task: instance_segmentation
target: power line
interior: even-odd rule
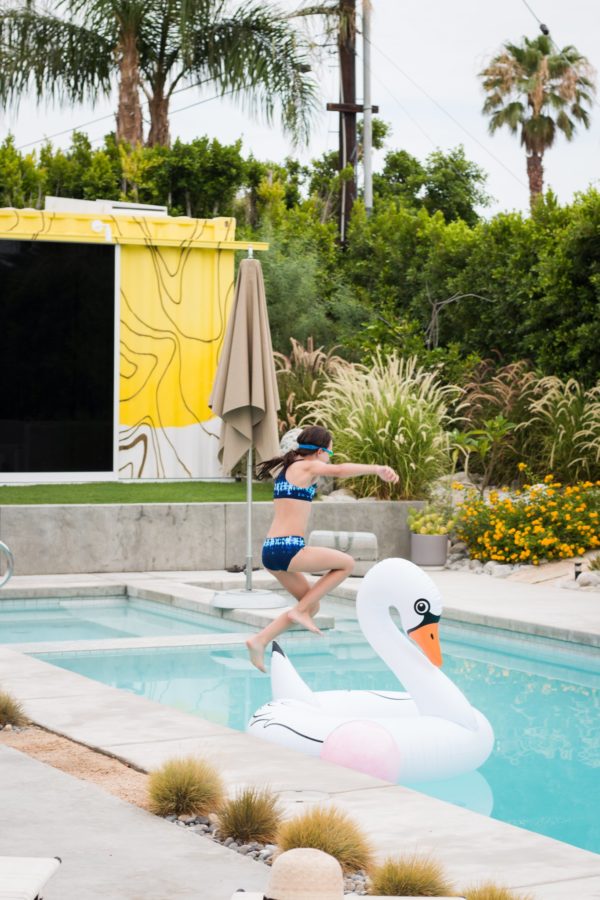
[[[526,0],[520,0],[523,4],[537,21],[540,26],[543,26],[544,24]]]
[[[385,82],[371,69],[371,73],[375,79],[387,92],[407,117],[422,133],[435,149],[439,149],[439,144],[423,129],[418,120],[414,118],[389,88]],[[465,173],[456,167],[451,160],[447,158],[447,163],[457,176],[463,178]]]
[[[427,140],[431,143],[434,148],[437,148],[439,145],[425,130],[418,121],[406,108],[390,89],[383,79],[382,80],[371,67],[371,75],[378,83],[385,90],[415,127],[420,130]]]
[[[16,147],[16,149],[20,150],[33,145],[67,134],[77,131],[81,128],[114,118],[116,114],[112,113],[74,126],[61,131],[23,144]],[[210,79],[203,80],[180,88],[173,92],[170,96],[174,96],[179,93],[189,90],[207,83]],[[148,103],[147,99],[145,102]]]
[[[400,68],[396,62],[383,51],[371,42],[371,46],[393,66],[397,69],[400,74],[422,93],[442,112],[472,140],[476,143],[499,165],[515,180],[522,186],[527,187],[529,186],[508,167],[474,135],[451,113],[447,110],[424,88],[413,79],[410,75]]]
[[[237,92],[237,89],[233,89],[217,95],[197,101],[193,103],[169,112],[169,116],[171,116],[199,105],[202,105],[224,97],[228,96]],[[105,135],[102,135],[90,140],[91,145],[92,144],[104,139]]]

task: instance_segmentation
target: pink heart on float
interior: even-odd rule
[[[357,720],[344,723],[333,730],[324,741],[320,754],[322,759],[359,771],[390,782],[397,782],[401,767],[401,755],[394,739],[382,725],[366,720]]]

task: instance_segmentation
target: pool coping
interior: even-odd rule
[[[195,612],[258,629],[263,628],[292,603],[292,597],[279,590],[285,605],[268,609],[220,608],[214,605],[214,601],[220,591],[228,588],[226,579],[196,579],[187,583],[164,579],[156,580],[146,577],[131,582],[103,583],[81,581],[75,585],[71,583],[22,588],[14,587],[0,592],[0,606],[16,601],[33,602],[43,599],[68,600],[75,597],[94,599],[113,596],[151,601],[188,612]],[[42,642],[28,642],[6,645],[12,649],[24,653],[41,653],[94,652],[112,650],[163,648],[179,646],[203,646],[215,644],[240,644],[247,639],[249,632],[228,631],[209,634],[111,638]],[[334,627],[334,619],[328,615],[319,614],[316,619],[318,626],[325,631]],[[268,576],[258,581],[260,587],[271,588],[277,582]],[[293,623],[288,631],[306,633],[300,625]]]
[[[600,897],[600,855],[474,813],[401,787],[292,751],[91,680],[29,656],[8,645],[0,649],[0,683],[23,702],[28,715],[40,725],[125,761],[137,768],[147,769],[178,753],[197,752],[216,757],[230,790],[245,784],[264,785],[266,779],[274,789],[297,796],[296,809],[309,791],[321,791],[360,822],[372,837],[381,855],[410,850],[432,853],[461,884],[490,877],[512,888],[531,891],[538,900],[567,900]],[[563,628],[549,609],[545,621],[536,621],[537,596],[532,594],[527,614],[516,617],[513,603],[493,613],[477,610],[469,599],[462,606],[455,601],[458,581],[452,586],[445,573],[431,573],[451,602],[445,609],[449,619],[457,613],[479,619],[473,624],[491,624],[491,617],[507,630],[540,633],[576,643],[577,629]],[[175,573],[127,575],[117,573],[111,576],[92,576],[57,585],[57,576],[45,580],[45,586],[79,589],[81,585],[97,585],[100,593],[119,582],[150,591],[167,587],[167,582],[180,584]],[[233,643],[247,636],[224,634],[207,636],[211,643]],[[218,573],[185,573],[186,582],[209,578]],[[351,601],[359,584],[346,583],[344,600]],[[498,593],[487,577],[476,588]],[[573,594],[563,592],[560,600],[572,608]],[[547,588],[527,585],[530,590],[547,595]],[[219,573],[229,585],[240,580]],[[141,582],[154,583],[154,588],[145,587]],[[29,591],[35,586],[20,584]]]

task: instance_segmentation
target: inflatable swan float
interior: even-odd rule
[[[415,565],[405,559],[387,559],[375,565],[367,574],[358,591],[356,605],[359,624],[367,640],[405,688],[406,692],[352,690],[313,692],[298,674],[279,646],[274,642],[271,664],[272,700],[257,710],[248,723],[247,732],[270,741],[394,781],[413,782],[450,778],[474,770],[485,762],[493,748],[494,736],[488,720],[471,705],[454,683],[440,671],[441,657],[438,636],[438,624],[442,609],[440,594],[430,577]],[[391,608],[399,613],[402,629],[398,628],[391,615]]]

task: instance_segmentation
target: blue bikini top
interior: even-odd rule
[[[300,487],[289,482],[286,478],[286,468],[276,478],[274,484],[274,499],[293,499],[311,502],[314,498],[317,489],[316,484],[311,485],[307,487]]]

